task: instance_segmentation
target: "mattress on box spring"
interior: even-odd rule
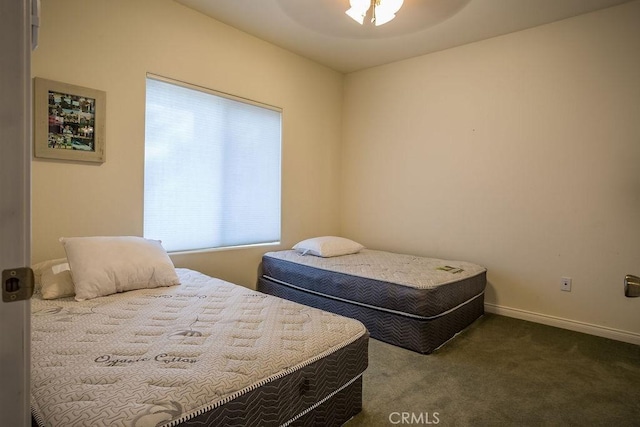
[[[443,260],[369,250],[364,250],[357,254],[330,258],[321,258],[309,255],[303,256],[293,251],[268,252],[262,259],[262,275],[258,281],[258,290],[284,298],[360,320],[369,330],[371,337],[424,354],[431,353],[479,317],[484,313],[484,291],[486,283],[486,268],[468,262]]]
[[[360,322],[266,295],[185,269],[177,269],[182,285],[172,287],[137,290],[76,303],[72,298],[46,301],[35,295],[32,301],[32,358],[31,389],[32,415],[39,426],[56,426],[88,425],[95,426],[220,425],[340,425],[361,410],[361,376],[367,365],[367,331]]]
[[[292,250],[269,252],[264,255],[262,261],[262,275],[267,278],[320,294],[380,309],[389,310],[409,317],[426,320],[440,316],[444,313],[483,295],[486,283],[486,269],[476,264],[462,261],[445,260],[364,249],[360,253],[329,258],[323,258],[310,255],[302,255]]]

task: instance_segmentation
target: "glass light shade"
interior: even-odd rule
[[[380,0],[379,4],[375,6],[375,25],[377,26],[382,25],[390,21],[395,18],[397,11],[401,8],[403,4],[403,0]]]
[[[345,13],[350,17],[360,24],[363,25],[364,20],[365,16],[371,5],[371,0],[350,0],[351,7]]]

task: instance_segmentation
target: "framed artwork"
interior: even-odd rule
[[[106,92],[35,77],[34,82],[34,101],[35,107],[34,122],[34,157],[41,158],[102,163],[106,160],[105,122],[106,110]]]

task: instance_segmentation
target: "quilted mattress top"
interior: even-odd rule
[[[35,295],[32,301],[32,409],[38,424],[57,426],[81,425],[139,426],[173,425],[205,411],[218,407],[244,393],[312,363],[350,344],[366,333],[365,327],[357,321],[266,295],[186,269],[176,269],[182,284],[178,286],[139,290],[78,302],[70,298],[46,301]]]
[[[431,289],[478,275],[486,272],[486,268],[473,263],[462,261],[437,259],[375,250],[364,249],[355,254],[324,258],[312,255],[303,255],[293,250],[288,250],[266,253],[265,256],[292,262],[320,269],[397,284],[418,289]]]

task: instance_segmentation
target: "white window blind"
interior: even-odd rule
[[[276,242],[280,241],[281,109],[219,94],[205,89],[148,75],[146,84],[145,166],[144,181],[144,237],[161,240],[167,251],[183,251]]]

